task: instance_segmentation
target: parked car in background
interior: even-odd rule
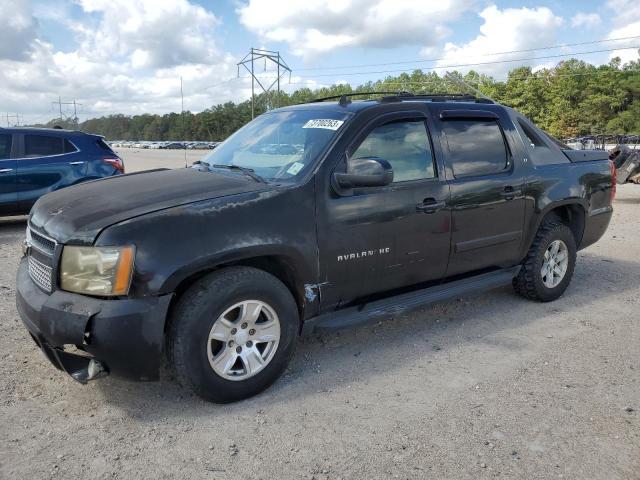
[[[122,160],[100,136],[80,132],[56,129],[16,128],[0,128],[0,216],[27,214],[39,197],[47,193],[86,181],[124,173],[124,165]]]
[[[165,149],[184,149],[185,147],[184,143],[180,142],[166,142],[161,146],[158,148]]]
[[[125,148],[148,149],[188,149],[211,150],[217,147],[222,142],[210,141],[147,141],[130,141],[114,140],[109,142],[110,145],[115,148]]]

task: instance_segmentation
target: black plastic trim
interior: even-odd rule
[[[343,310],[323,314],[305,321],[302,330],[303,335],[319,331],[341,329],[369,323],[407,313],[428,304],[457,297],[461,295],[489,290],[506,285],[511,284],[512,279],[519,273],[521,266],[517,266],[486,273],[440,285],[435,286],[412,292],[402,294],[365,304],[347,308]]]

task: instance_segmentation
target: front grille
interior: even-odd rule
[[[29,228],[28,232],[28,241],[31,245],[49,256],[53,256],[55,251],[56,243],[55,241],[35,232],[33,229]]]
[[[52,291],[52,268],[46,265],[30,255],[28,258],[28,262],[29,274],[34,283],[44,290],[49,293]]]

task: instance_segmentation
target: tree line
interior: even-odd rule
[[[348,93],[379,91],[406,91],[416,93],[468,93],[474,89],[499,102],[514,107],[552,135],[563,138],[599,134],[640,134],[640,59],[622,65],[620,59],[616,58],[606,65],[597,66],[575,59],[560,62],[554,67],[534,71],[529,67],[519,67],[510,71],[505,81],[498,81],[490,76],[471,71],[465,74],[455,71],[445,75],[417,70],[353,87],[347,84],[340,84],[314,90],[302,88],[290,94],[283,92],[257,95],[255,101],[256,116],[278,105],[282,106],[308,102],[317,98]],[[80,122],[52,120],[45,125],[50,127],[56,125],[102,135],[111,140],[189,140],[222,141],[251,119],[251,100],[237,103],[229,102],[212,106],[199,113],[186,112],[180,113],[133,115],[109,115]]]

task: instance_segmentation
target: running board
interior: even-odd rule
[[[316,331],[342,329],[390,318],[400,314],[405,314],[432,303],[459,297],[463,295],[485,291],[511,284],[513,278],[518,274],[521,266],[513,267],[479,275],[411,292],[372,302],[322,314],[304,322],[301,334],[308,334]]]

